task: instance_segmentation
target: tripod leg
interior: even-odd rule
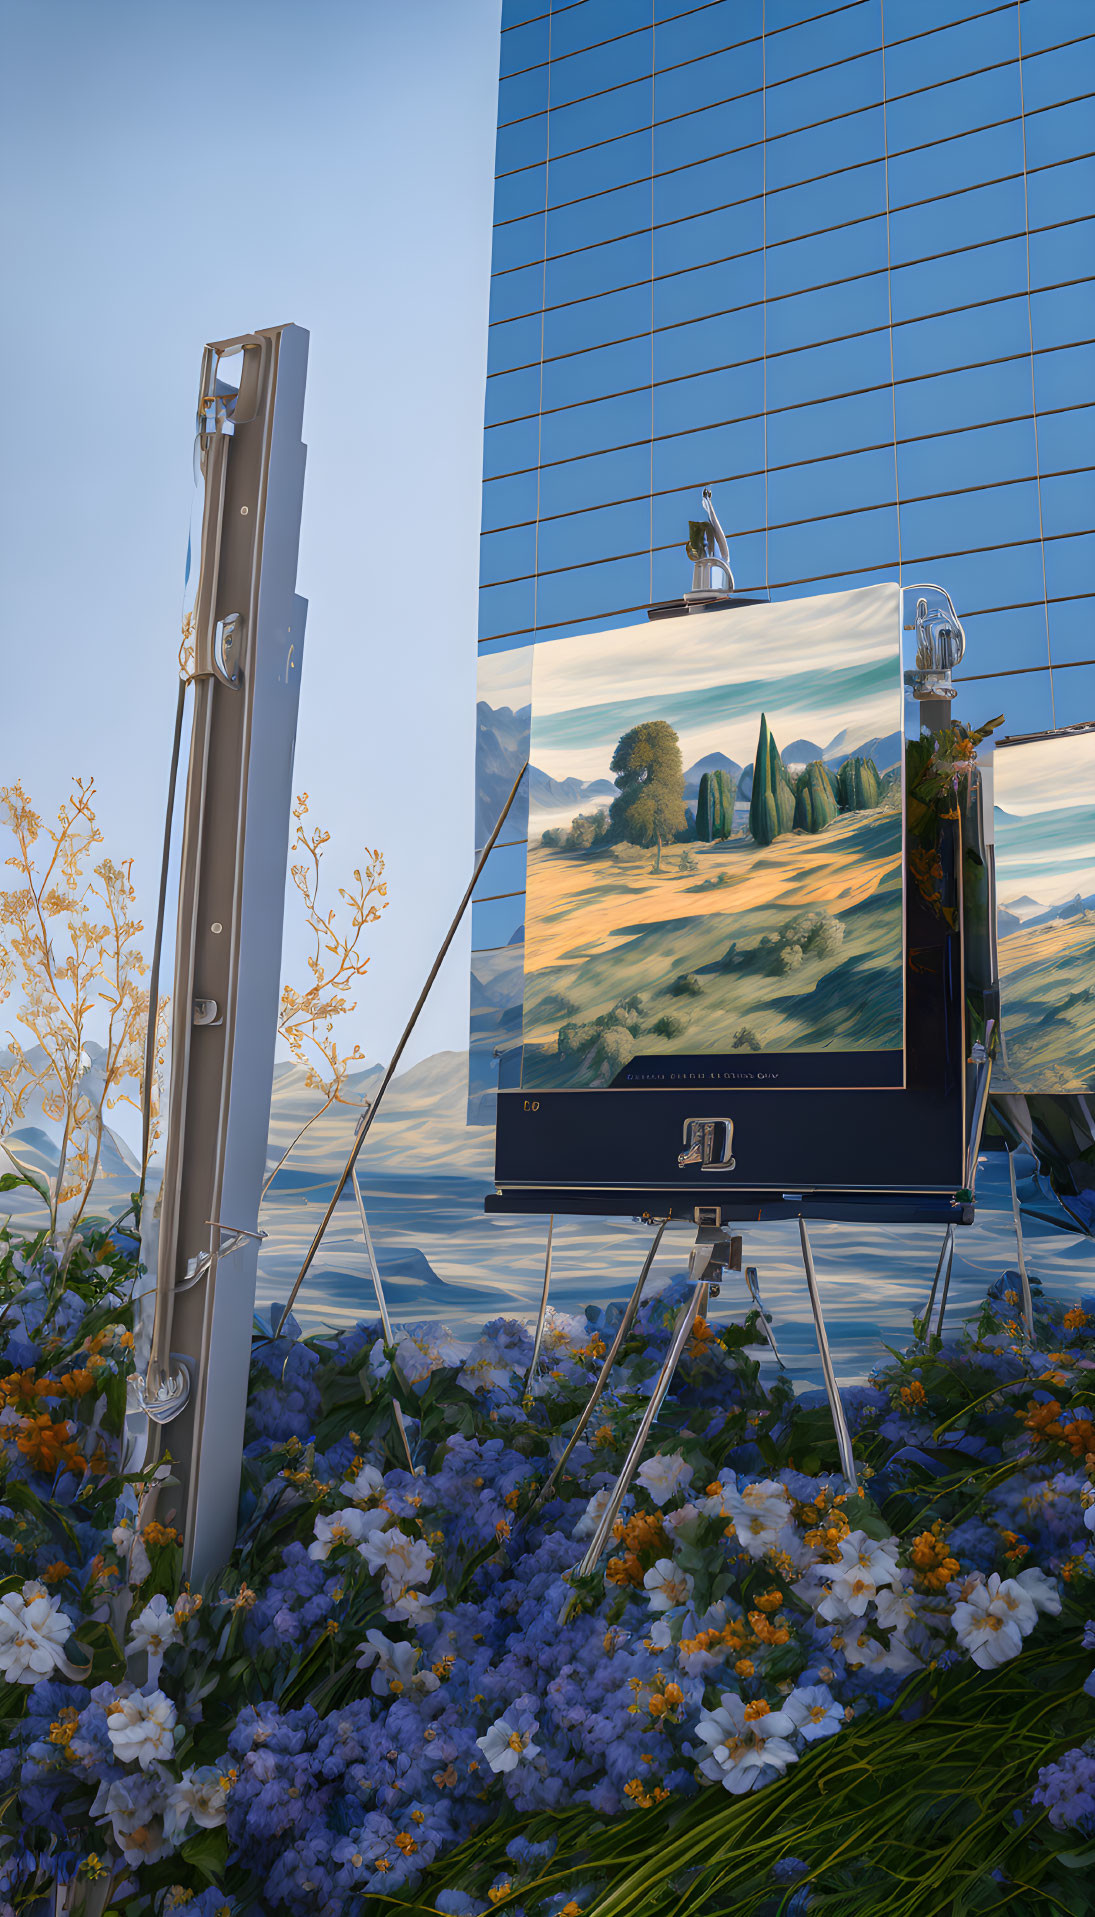
[[[802,1253],[809,1295],[827,1394],[833,1419],[843,1475],[853,1489],[858,1483],[850,1436],[831,1361],[811,1249],[804,1218],[800,1215],[799,1224]]]
[[[782,1369],[787,1369],[778,1349],[771,1323],[771,1316],[765,1312],[760,1293],[757,1268],[749,1265],[745,1270],[745,1277],[751,1295],[758,1310],[761,1327],[777,1362]]]
[[[1033,1340],[1033,1310],[1029,1279],[1026,1263],[1024,1241],[1013,1154],[1009,1150],[1008,1155],[1010,1194],[1013,1220],[1016,1240],[1019,1272],[1022,1290],[1024,1324],[1028,1338]]]

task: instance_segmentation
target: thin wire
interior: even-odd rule
[[[542,451],[544,407],[543,396],[545,355],[544,350],[546,318],[546,272],[548,256],[548,213],[550,197],[549,185],[551,154],[551,84],[553,70],[551,60],[552,8],[549,0],[548,15],[548,57],[547,61],[544,164],[543,254],[541,276],[541,296],[539,318],[539,370],[538,381],[536,487],[536,514],[534,540],[534,567],[532,581],[532,628],[536,629],[538,618],[539,580],[539,541],[541,509]]]
[[[761,203],[762,225],[762,405],[764,524],[764,582],[766,592],[770,594],[769,565],[769,453],[768,430],[768,332],[767,227],[767,84],[766,61],[766,0],[761,1],[761,37],[762,77],[761,91],[762,113],[762,180]]]
[[[1054,686],[1040,463],[1039,431],[1031,286],[1029,198],[1021,16],[1021,0],[1016,0],[1016,24],[1018,43],[1018,73],[1021,135],[1022,143],[1026,279],[1031,391],[1031,419],[1034,444],[1039,533],[1043,581],[1043,593],[1051,715],[1051,724],[1056,727]]]
[[[649,594],[652,603],[654,595],[654,443],[655,334],[655,133],[656,45],[655,8],[651,0],[651,115],[650,138],[650,427],[649,468]]]
[[[887,327],[889,348],[896,524],[898,551],[898,584],[902,579],[901,502],[897,422],[892,279],[892,245],[890,203],[888,133],[888,95],[886,69],[886,41],[884,11],[884,0],[879,0],[881,39],[883,149],[886,250]]]
[[[152,1078],[154,1073],[159,1002],[159,985],[169,872],[173,815],[183,728],[186,693],[189,681],[180,677],[168,779],[166,810],[155,932],[150,971],[148,1016],[146,1031],[141,1109],[142,1117],[142,1149],[138,1199],[138,1218],[143,1207],[150,1150]]]

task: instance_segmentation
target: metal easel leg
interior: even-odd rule
[[[831,1361],[811,1249],[804,1218],[800,1214],[799,1225],[802,1254],[807,1284],[827,1394],[834,1424],[843,1476],[853,1490],[857,1485],[857,1476],[850,1436]]]
[[[938,1316],[935,1328],[935,1335],[941,1339],[944,1315],[949,1294],[949,1289],[953,1267],[954,1253],[954,1237],[952,1228],[947,1245],[947,1259]]]
[[[765,1311],[760,1293],[757,1268],[753,1266],[746,1266],[744,1275],[753,1301],[758,1311],[760,1324],[774,1357],[781,1369],[786,1370],[787,1366],[783,1360],[777,1346],[772,1326],[771,1315]]]
[[[364,1240],[370,1267],[385,1342],[389,1347],[395,1343],[394,1335],[364,1205],[355,1164],[351,1172],[353,1186]],[[393,1412],[409,1469],[413,1475],[415,1470],[402,1408],[393,1396]]]
[[[552,1243],[554,1215],[550,1213],[547,1239],[545,1265],[542,1291],[532,1353],[524,1389],[526,1397],[531,1388],[539,1360],[546,1319],[552,1263]]]
[[[1026,1264],[1020,1205],[1018,1197],[1013,1153],[1009,1150],[1007,1154],[1008,1160],[1011,1205],[1017,1248],[1018,1266],[1021,1284],[1023,1316],[1027,1337],[1033,1341],[1033,1309],[1029,1278]]]
[[[940,1276],[943,1270],[944,1262],[953,1248],[954,1224],[949,1222],[940,1251],[924,1316],[924,1337],[926,1342],[931,1334],[931,1320]]]

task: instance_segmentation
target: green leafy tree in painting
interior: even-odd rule
[[[754,769],[749,818],[749,831],[758,845],[770,845],[778,835],[791,831],[795,818],[795,791],[794,784],[781,759],[777,745],[769,729],[766,716],[762,714]]]
[[[727,839],[732,836],[734,807],[736,796],[736,781],[723,769],[705,771],[700,780],[696,816],[696,837],[707,842]]]
[[[879,805],[881,794],[881,781],[873,759],[864,759],[857,756],[845,760],[839,770],[837,777],[836,795],[842,811],[859,811],[871,809]]]
[[[810,833],[822,832],[838,815],[838,804],[827,769],[821,761],[813,761],[800,773],[796,783],[795,826]]]
[[[663,844],[674,839],[686,826],[683,766],[677,733],[665,721],[657,720],[643,722],[621,736],[610,765],[620,792],[610,808],[611,829],[626,841],[638,845],[657,845],[654,871],[660,871]]]

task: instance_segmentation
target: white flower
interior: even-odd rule
[[[214,1766],[196,1768],[187,1768],[179,1779],[171,1783],[164,1818],[165,1833],[172,1842],[177,1842],[191,1821],[202,1828],[212,1829],[226,1822],[228,1784]]]
[[[832,1579],[832,1598],[853,1614],[862,1617],[869,1601],[876,1597],[880,1587],[893,1583],[897,1575],[897,1539],[873,1540],[861,1531],[852,1531],[839,1544],[839,1561],[835,1564],[814,1564],[814,1577]],[[822,1605],[821,1615],[829,1615]]]
[[[456,1381],[458,1386],[473,1393],[480,1392],[500,1391],[513,1384],[515,1396],[514,1368],[496,1344],[483,1338],[472,1348]]]
[[[573,1529],[572,1536],[576,1539],[582,1539],[593,1536],[603,1516],[612,1496],[611,1487],[603,1487],[597,1491],[589,1501],[582,1516],[578,1520]]]
[[[637,1473],[637,1480],[647,1491],[659,1508],[692,1482],[693,1468],[687,1465],[679,1452],[666,1455],[659,1453],[643,1462]]]
[[[153,1864],[169,1854],[174,1846],[165,1828],[167,1803],[161,1774],[155,1773],[150,1775],[132,1775],[101,1785],[91,1808],[92,1817],[106,1815],[111,1821],[114,1840],[128,1864],[135,1867],[144,1864]]]
[[[378,1629],[370,1629],[366,1634],[366,1642],[361,1646],[356,1668],[363,1670],[376,1663],[371,1679],[371,1689],[376,1696],[399,1695],[408,1691],[428,1693],[439,1688],[440,1679],[431,1671],[415,1672],[422,1650],[411,1643],[391,1641]]]
[[[107,1715],[107,1730],[115,1755],[123,1762],[137,1763],[144,1771],[156,1760],[171,1757],[174,1747],[173,1733],[176,1722],[175,1704],[160,1689],[146,1693],[136,1691],[117,1697]]]
[[[406,1622],[416,1625],[432,1622],[436,1614],[436,1607],[428,1603],[421,1592],[409,1586],[401,1586],[385,1578],[382,1587],[382,1594],[385,1600],[382,1610],[385,1618],[393,1622]]]
[[[788,1717],[805,1740],[810,1741],[831,1735],[842,1728],[845,1720],[842,1706],[833,1698],[831,1693],[823,1684],[793,1689],[784,1701],[782,1712]]]
[[[475,1740],[494,1773],[504,1773],[514,1769],[519,1762],[529,1760],[538,1754],[539,1748],[530,1739],[538,1727],[538,1720],[523,1713],[515,1722],[505,1715],[495,1721],[484,1735]]]
[[[397,1527],[387,1530],[374,1530],[362,1537],[358,1548],[373,1573],[383,1573],[386,1583],[395,1586],[413,1586],[426,1584],[433,1568],[434,1558],[425,1540],[412,1538]]]
[[[1009,1617],[1016,1624],[1022,1637],[1027,1636],[1037,1622],[1038,1610],[1033,1593],[1014,1579],[1001,1579],[998,1573],[992,1573],[987,1580],[987,1586],[994,1610]]]
[[[64,1654],[64,1645],[73,1632],[72,1620],[60,1609],[58,1600],[50,1597],[43,1585],[30,1581],[23,1584],[22,1593],[10,1592],[0,1597],[0,1672],[6,1681],[33,1685],[57,1669],[74,1678],[80,1674]]]
[[[744,1793],[762,1783],[761,1770],[769,1764],[782,1772],[798,1755],[785,1740],[796,1728],[791,1716],[781,1710],[746,1719],[744,1702],[735,1692],[722,1693],[721,1707],[702,1716],[697,1727],[698,1736],[709,1748],[699,1767],[701,1773],[734,1794]]]
[[[126,1647],[127,1653],[146,1651],[161,1656],[168,1647],[180,1639],[173,1609],[164,1595],[157,1592],[147,1603],[132,1623],[132,1634]]]
[[[846,1664],[852,1667],[861,1667],[868,1670],[888,1668],[889,1653],[886,1646],[864,1629],[856,1633],[849,1633],[833,1639],[834,1647],[842,1649]]]
[[[385,1481],[382,1473],[373,1466],[367,1464],[362,1466],[355,1478],[347,1480],[339,1488],[340,1495],[350,1501],[361,1504],[366,1504],[382,1497],[385,1489]]]
[[[777,1481],[763,1480],[747,1485],[740,1494],[730,1485],[722,1492],[725,1513],[732,1518],[737,1538],[751,1557],[760,1557],[773,1546],[784,1526],[791,1519],[791,1509],[782,1487]]]
[[[673,1511],[666,1513],[663,1519],[663,1526],[671,1537],[680,1539],[686,1543],[692,1543],[696,1541],[703,1519],[703,1514],[697,1505],[691,1502],[687,1502]]]
[[[314,1521],[315,1541],[309,1546],[308,1557],[320,1561],[326,1560],[333,1548],[353,1544],[361,1551],[364,1542],[371,1534],[384,1528],[391,1522],[391,1514],[386,1511],[362,1510],[353,1505],[341,1509],[329,1518],[319,1514]]]
[[[877,1623],[883,1628],[902,1635],[911,1622],[915,1621],[917,1615],[915,1601],[903,1583],[895,1581],[893,1584],[880,1590],[875,1599],[875,1614]]]
[[[665,1611],[688,1602],[693,1590],[694,1582],[692,1577],[678,1568],[670,1558],[661,1558],[644,1575],[644,1585],[652,1610]]]
[[[462,1364],[469,1354],[470,1347],[456,1342],[448,1328],[439,1322],[434,1321],[405,1328],[396,1351],[395,1362],[403,1378],[411,1385],[427,1380],[433,1371],[440,1368]]]
[[[1032,1566],[1020,1572],[1013,1581],[1022,1587],[1033,1603],[1038,1613],[1054,1617],[1060,1614],[1062,1606],[1060,1593],[1056,1580],[1049,1578],[1037,1567]],[[1089,1527],[1095,1530],[1095,1523]],[[1095,1512],[1095,1504],[1090,1508]]]
[[[582,1347],[587,1343],[592,1329],[584,1317],[560,1312],[551,1306],[546,1314],[541,1347],[541,1355],[547,1358],[564,1355],[573,1347]]]
[[[958,1641],[981,1668],[992,1668],[1017,1655],[1021,1647],[1023,1632],[1015,1612],[1000,1600],[983,1580],[970,1578],[963,1588],[967,1595],[955,1605],[952,1620]],[[992,1575],[999,1586],[997,1573]]]
[[[127,1580],[131,1585],[140,1586],[151,1573],[151,1561],[140,1533],[136,1531],[133,1521],[126,1517],[112,1530],[112,1541],[127,1569]]]

